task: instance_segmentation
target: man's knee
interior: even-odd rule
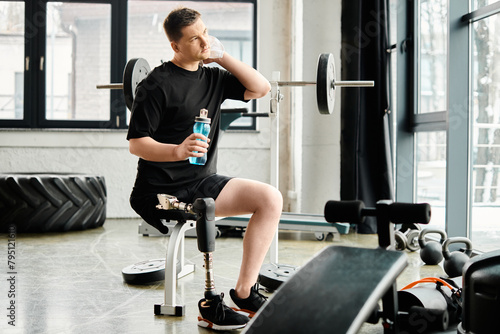
[[[283,203],[283,199],[282,195],[280,191],[274,187],[271,186],[267,186],[264,192],[264,205],[266,205],[269,210],[274,210],[272,211],[280,212],[282,211]]]

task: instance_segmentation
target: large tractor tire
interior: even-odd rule
[[[81,230],[103,226],[106,216],[106,207],[107,197],[104,177],[81,174],[0,174],[0,232],[6,233],[13,224],[18,232],[32,233],[47,232],[57,232],[75,230]]]

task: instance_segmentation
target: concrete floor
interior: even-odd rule
[[[75,232],[21,235],[15,235],[15,256],[13,268],[7,268],[7,257],[8,241],[5,234],[1,235],[0,253],[2,266],[0,281],[0,333],[173,333],[178,334],[213,333],[197,326],[197,302],[203,296],[204,284],[203,257],[197,250],[195,238],[186,238],[186,258],[197,266],[195,273],[178,280],[178,299],[186,304],[186,315],[182,317],[155,316],[153,311],[154,305],[163,303],[163,283],[144,286],[127,285],[122,279],[121,270],[125,267],[147,259],[164,258],[169,237],[144,237],[138,233],[139,219],[109,219],[102,228]],[[345,245],[374,248],[377,244],[377,237],[373,235],[362,235],[355,233],[334,236],[318,242],[312,232],[279,232],[279,263],[299,266],[304,264],[314,255],[325,247],[332,245]],[[237,237],[222,237],[217,239],[214,257],[215,282],[218,292],[224,292],[226,302],[229,303],[229,290],[234,287],[241,259],[242,238]],[[418,253],[407,253],[409,266],[397,280],[398,288],[423,277],[445,275],[441,266],[423,266]],[[365,325],[359,333],[383,333],[382,325]],[[15,307],[14,320],[15,327],[9,324],[11,311],[7,309],[12,303]]]

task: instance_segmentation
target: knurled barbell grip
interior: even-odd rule
[[[278,86],[301,86],[316,85],[316,82],[312,81],[277,81]]]
[[[96,85],[96,88],[99,89],[123,89],[123,84],[121,83],[113,83],[109,84],[104,84]]]
[[[334,81],[334,85],[338,87],[374,87],[374,81]]]

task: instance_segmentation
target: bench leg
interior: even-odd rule
[[[395,282],[392,285],[385,294],[382,299],[383,307],[383,311],[382,317],[384,321],[384,334],[390,334],[399,333],[398,303],[397,294],[397,287]]]
[[[156,315],[166,315],[183,316],[185,313],[185,306],[176,304],[176,297],[177,277],[182,277],[190,273],[194,272],[194,265],[184,263],[184,240],[185,232],[188,230],[196,227],[196,221],[189,221],[186,223],[177,223],[174,228],[170,237],[167,249],[165,268],[165,289],[164,304],[156,304],[154,310]],[[177,276],[177,259],[179,259],[181,266],[181,270]]]
[[[185,237],[184,233],[182,233],[182,237],[180,237],[181,241],[180,242],[178,254],[178,258],[180,265],[180,269],[178,275],[177,273],[177,278],[179,279],[189,274],[194,272],[195,268],[194,264],[190,263],[186,263],[185,256]],[[189,224],[192,226],[189,228],[195,228],[196,225],[195,221],[190,221],[185,224]]]

